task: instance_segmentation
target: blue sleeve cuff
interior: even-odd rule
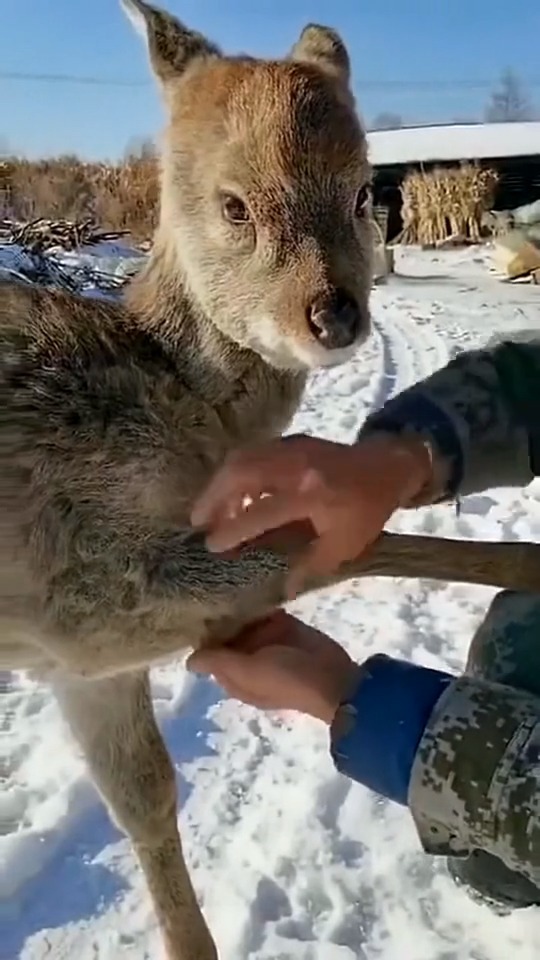
[[[338,771],[383,796],[403,805],[407,805],[409,783],[413,764],[419,744],[435,704],[454,677],[446,673],[378,654],[366,660],[361,669],[359,684],[354,694],[338,711],[331,730],[331,754]]]
[[[456,495],[462,482],[464,470],[464,454],[460,437],[450,416],[425,393],[416,388],[412,388],[389,401],[382,409],[371,414],[360,432],[360,436],[378,430],[398,434],[414,433],[424,437],[432,443],[437,453],[450,467],[449,478],[446,495],[452,497]]]

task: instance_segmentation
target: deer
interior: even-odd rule
[[[162,150],[159,221],[149,257],[120,300],[100,300],[10,281],[0,285],[0,668],[28,671],[50,685],[112,819],[129,838],[142,870],[169,960],[216,960],[218,952],[187,869],[178,827],[175,774],[152,710],[149,668],[202,645],[227,643],[243,626],[284,603],[287,570],[310,536],[304,529],[291,529],[225,558],[207,551],[203,533],[189,526],[192,501],[232,449],[283,434],[298,408],[310,371],[347,362],[369,337],[371,277],[370,168],[365,134],[353,97],[349,55],[342,39],[332,28],[308,23],[287,56],[276,61],[224,55],[216,45],[169,14],[140,0],[121,0],[125,11],[143,37],[167,114]],[[385,534],[372,549],[327,582],[368,574],[505,581],[521,569],[516,553],[494,556],[473,545]]]

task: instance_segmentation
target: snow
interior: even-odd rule
[[[139,250],[111,242],[101,242],[79,250],[66,252],[58,248],[53,248],[44,254],[32,254],[18,244],[0,244],[0,280],[16,279],[22,282],[36,282],[38,275],[43,283],[46,276],[48,284],[55,285],[67,278],[74,282],[76,291],[84,296],[97,297],[110,296],[114,287],[118,288],[128,276],[136,273],[145,257]],[[109,290],[104,290],[104,280],[108,281]]]
[[[540,926],[535,908],[500,917],[470,899],[448,878],[443,861],[422,854],[409,813],[335,774],[329,757],[326,731],[314,721],[296,716],[268,716],[226,698],[213,683],[188,677],[180,660],[152,672],[156,712],[178,771],[182,836],[195,884],[224,960],[509,960],[532,960],[540,955]],[[127,842],[112,826],[89,781],[48,690],[19,673],[3,677],[7,724],[0,746],[0,766],[6,774],[0,809],[0,957],[4,960],[161,960],[161,946],[145,887]],[[397,275],[373,292],[374,335],[355,360],[345,367],[315,374],[293,428],[348,442],[371,407],[446,362],[454,353],[485,341],[498,330],[508,335],[539,324],[540,289],[499,284],[488,273],[485,253],[480,249],[432,254],[398,250]],[[457,672],[463,667],[469,640],[495,591],[458,584],[373,579],[345,585],[296,603],[293,608],[300,616],[332,634],[359,660],[379,650]],[[459,518],[449,505],[398,516],[393,529],[467,538],[540,540],[540,486],[532,484],[526,491],[504,489],[465,499]]]
[[[506,157],[540,156],[540,121],[481,124],[462,124],[414,127],[368,133],[371,163],[376,167],[396,164],[483,159],[498,159]]]

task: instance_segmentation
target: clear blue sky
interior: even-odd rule
[[[339,28],[348,44],[353,63],[355,85],[362,111],[368,120],[381,111],[399,112],[407,121],[480,117],[489,94],[488,88],[430,88],[429,82],[446,80],[493,81],[507,65],[515,68],[525,80],[537,82],[530,92],[540,107],[540,0],[314,0],[167,0],[162,4],[189,24],[211,36],[226,52],[278,57],[287,51],[306,22],[317,21]],[[119,156],[132,136],[155,135],[163,122],[159,99],[151,80],[142,41],[125,17],[117,0],[3,0],[1,13],[0,72],[71,74],[140,82],[140,87],[94,86],[0,78],[0,141],[31,156],[74,151],[89,158]],[[370,82],[427,80],[429,84],[419,89],[370,87]]]

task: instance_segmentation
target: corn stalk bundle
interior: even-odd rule
[[[401,186],[403,230],[400,239],[400,243],[427,246],[434,246],[451,239],[478,244],[482,237],[485,213],[493,208],[498,177],[497,172],[491,169],[483,169],[473,164],[464,164],[454,168],[436,168],[430,172],[412,171],[405,178]]]

